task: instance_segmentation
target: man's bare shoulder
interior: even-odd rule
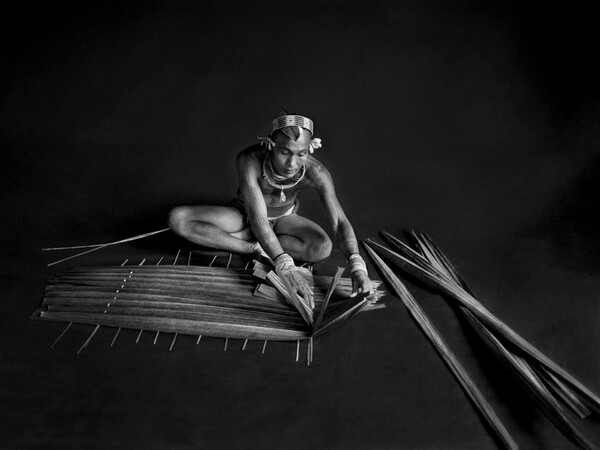
[[[260,145],[253,145],[243,150],[237,154],[236,159],[236,165],[239,170],[248,170],[252,168],[260,167],[264,158],[265,153],[267,150]]]
[[[333,186],[333,181],[330,173],[323,163],[310,155],[306,164],[307,170],[306,174],[308,179],[318,188],[322,188],[326,187]]]

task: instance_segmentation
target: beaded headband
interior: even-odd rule
[[[282,128],[290,126],[296,126],[304,128],[313,133],[313,121],[306,117],[299,115],[285,115],[276,118],[272,122],[272,133]]]
[[[276,118],[272,122],[272,128],[271,135],[276,131],[283,128],[291,126],[296,126],[308,130],[313,135],[313,121],[306,117],[299,115],[285,115]],[[258,137],[261,144],[271,150],[275,144],[270,135],[265,137]],[[309,152],[312,154],[316,148],[322,148],[321,139],[317,138],[313,138],[310,143]]]

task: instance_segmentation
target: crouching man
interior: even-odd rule
[[[310,306],[314,306],[311,289],[295,262],[315,263],[329,257],[333,244],[327,234],[318,224],[298,214],[298,192],[307,189],[316,189],[333,231],[335,240],[348,262],[353,284],[353,294],[372,292],[372,285],[367,273],[365,262],[360,255],[354,231],[337,198],[332,178],[328,170],[312,155],[314,150],[321,147],[321,140],[313,137],[313,123],[309,118],[284,111],[272,123],[272,130],[269,136],[260,138],[261,142],[244,150],[237,155],[236,162],[239,184],[237,192],[230,206],[182,206],[172,209],[169,218],[169,226],[174,232],[190,241],[200,245],[241,254],[269,257],[274,262],[276,273],[281,277],[285,277]]]

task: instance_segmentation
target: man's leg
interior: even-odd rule
[[[234,207],[226,206],[181,206],[173,209],[169,214],[168,225],[178,235],[194,243],[208,247],[243,254],[252,254],[257,252],[254,242],[248,242],[253,236],[241,212]]]
[[[312,221],[296,214],[283,217],[278,220],[273,229],[279,240],[284,250],[292,257],[297,260],[313,263],[320,261],[326,258],[330,255],[332,247],[332,243],[326,232],[318,225]]]

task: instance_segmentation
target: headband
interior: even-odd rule
[[[272,130],[271,134],[277,130],[285,127],[292,126],[296,126],[304,128],[313,133],[313,121],[306,117],[299,115],[285,115],[276,118],[272,122]]]
[[[308,130],[313,135],[313,121],[306,117],[299,115],[284,115],[276,118],[272,122],[272,130],[270,135],[266,137],[258,137],[261,144],[271,150],[275,144],[275,143],[271,137],[274,132],[280,129],[291,126],[296,126]],[[310,143],[309,152],[312,154],[316,148],[322,148],[321,139],[317,138],[313,138]]]

